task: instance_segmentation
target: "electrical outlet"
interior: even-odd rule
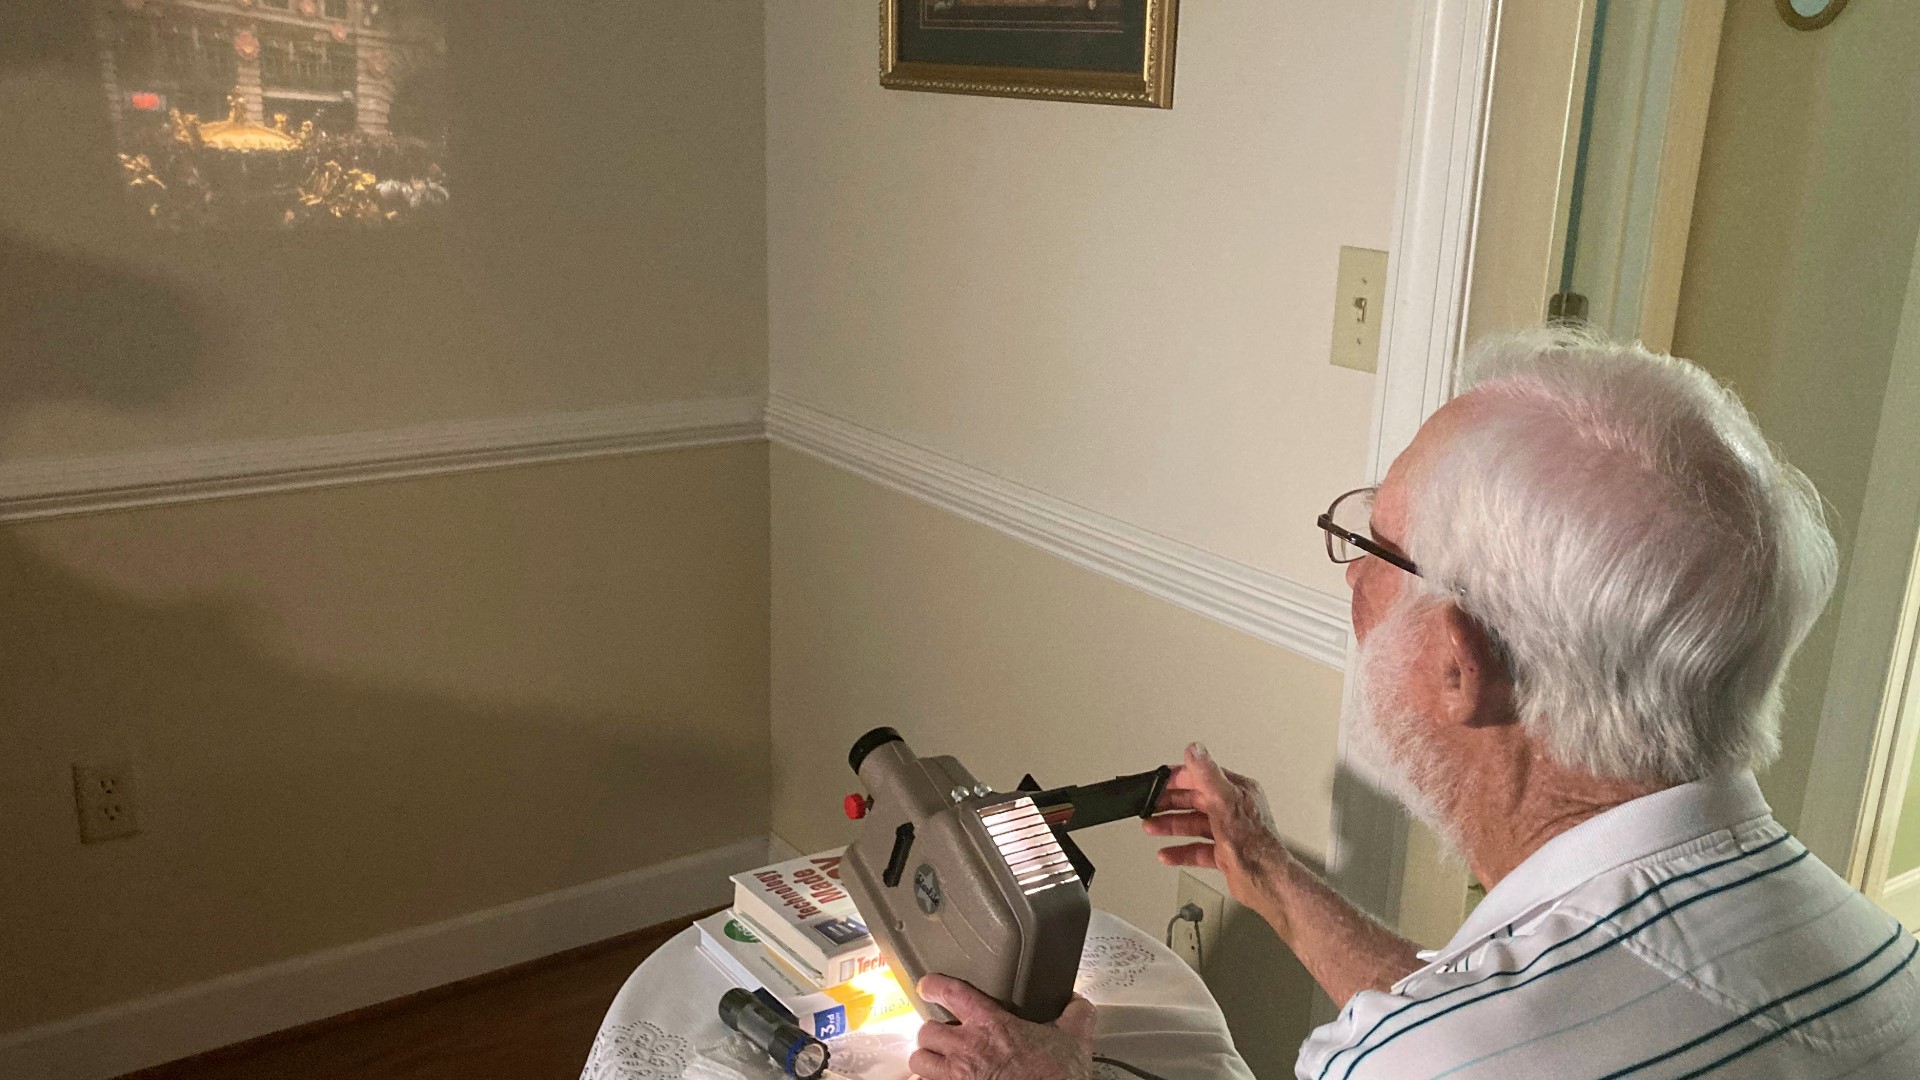
[[[1182,921],[1174,923],[1172,941],[1176,952],[1196,971],[1202,971],[1207,956],[1214,955],[1225,913],[1225,896],[1191,873],[1183,871],[1179,878],[1176,906],[1192,903],[1201,909],[1203,916],[1198,924]]]
[[[80,835],[84,844],[137,834],[139,830],[135,812],[134,793],[129,770],[124,764],[99,765],[75,763],[72,768]]]
[[[1196,972],[1200,970],[1203,959],[1201,928],[1197,923],[1177,918],[1170,925],[1168,943],[1178,957]]]

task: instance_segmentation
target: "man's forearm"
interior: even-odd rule
[[[1263,899],[1257,908],[1337,1006],[1343,1006],[1354,994],[1365,989],[1385,989],[1423,964],[1416,955],[1417,945],[1391,930],[1345,899],[1297,859],[1288,854],[1267,867],[1261,877]]]

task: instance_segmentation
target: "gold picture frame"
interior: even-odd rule
[[[902,15],[922,11],[939,0],[880,0],[880,83],[884,88],[962,94],[1086,102],[1167,109],[1172,107],[1177,0],[1122,0],[1135,23],[1133,37],[1139,39],[1137,65],[1131,63],[1124,69],[1092,70],[1067,66],[1039,66],[1032,64],[959,63],[903,56]],[[1020,35],[1000,31],[998,40],[985,38],[989,44],[1020,41]],[[996,28],[977,33],[996,33]]]

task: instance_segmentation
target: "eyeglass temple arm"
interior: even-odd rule
[[[1317,521],[1319,527],[1369,554],[1379,558],[1411,574],[1420,575],[1417,567],[1411,560],[1387,550],[1369,538],[1355,534],[1332,522],[1330,514],[1321,514]]]

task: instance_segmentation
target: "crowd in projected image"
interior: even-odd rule
[[[447,166],[446,38],[443,0],[91,0],[101,41],[100,60],[123,178],[137,209],[165,229],[373,227],[431,219],[444,212],[452,195]]]

